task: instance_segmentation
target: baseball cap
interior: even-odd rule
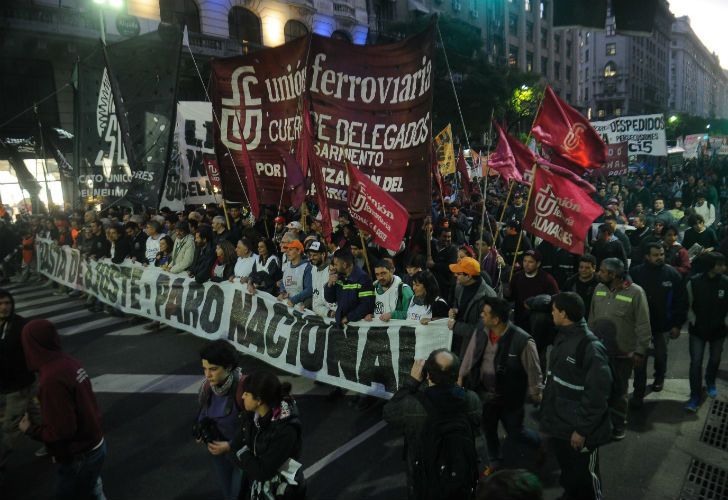
[[[301,223],[297,221],[292,221],[294,222],[290,222],[286,227],[289,229],[298,229],[300,230],[302,228]]]
[[[325,252],[326,250],[321,242],[319,241],[314,240],[309,242],[306,249],[307,252]]]
[[[300,251],[304,251],[304,247],[300,240],[294,240],[282,247],[286,250],[292,248],[296,248],[300,250]]]
[[[276,216],[274,220],[274,223],[278,224],[282,224],[285,223],[285,218],[281,216]]]
[[[542,262],[542,257],[541,253],[537,250],[528,250],[524,252],[524,258],[525,256],[529,256],[531,257],[538,262]]]
[[[471,276],[476,276],[480,274],[480,265],[478,261],[470,257],[464,257],[458,263],[448,265],[452,273],[463,273],[467,274]]]

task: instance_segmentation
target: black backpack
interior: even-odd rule
[[[420,440],[420,453],[413,466],[413,481],[416,497],[421,500],[467,500],[473,497],[478,479],[478,458],[475,446],[475,436],[467,417],[462,411],[451,415],[442,415],[424,393],[418,393],[414,396],[419,400],[427,412],[427,419]]]

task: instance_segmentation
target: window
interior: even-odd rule
[[[585,96],[585,100],[588,101],[589,99],[589,88],[587,87],[584,88]]]
[[[569,58],[572,56],[572,42],[571,40],[567,40],[566,43],[566,57]]]
[[[620,116],[622,115],[622,111],[621,107],[616,107],[614,111],[615,116]]]
[[[540,17],[541,19],[545,19],[546,9],[544,0],[541,0],[540,3]]]
[[[586,49],[584,53],[584,62],[589,62],[589,49]]]
[[[549,76],[548,75],[548,58],[546,57],[541,57],[541,74],[545,77]]]
[[[604,118],[606,115],[605,110],[603,109],[599,109],[597,114],[599,118]]]
[[[572,81],[572,67],[570,66],[566,66],[566,81],[569,83],[573,82]]]
[[[542,48],[548,48],[548,30],[544,28],[541,28],[541,44]]]
[[[351,43],[352,41],[351,37],[348,32],[341,30],[337,30],[332,33],[331,38],[333,39],[347,41]]]
[[[606,35],[607,37],[611,37],[616,35],[616,30],[615,23],[612,19],[612,21],[608,22],[605,29],[606,29]]]
[[[608,56],[612,56],[616,55],[616,43],[607,43],[606,46],[606,55]]]
[[[187,26],[189,32],[199,33],[201,31],[200,24],[199,10],[194,0],[159,0],[160,15],[160,19],[165,22]]]
[[[560,51],[561,39],[561,35],[555,32],[554,37],[554,52],[559,55]]]
[[[244,44],[247,43],[262,45],[262,36],[260,19],[251,11],[245,8],[238,6],[234,6],[230,11],[228,15],[228,20],[229,34],[230,38],[234,39]]]
[[[531,22],[527,22],[526,25],[526,37],[527,41],[533,43],[534,39],[534,24]]]
[[[534,68],[533,67],[533,53],[531,52],[527,52],[526,55],[526,71],[528,72],[532,72]]]
[[[511,66],[517,66],[518,62],[518,47],[511,45],[509,46],[508,63]]]
[[[560,80],[561,78],[561,66],[560,62],[556,61],[554,63],[554,79],[556,80]]]
[[[524,9],[526,12],[530,12],[532,9],[532,3],[531,5],[532,0],[524,0]]]
[[[612,78],[616,76],[617,74],[617,68],[615,63],[610,61],[605,65],[604,72],[604,77],[607,78]]]
[[[308,34],[308,30],[306,26],[301,22],[296,20],[290,20],[285,23],[284,30],[285,41],[287,42],[300,37]]]
[[[519,22],[518,15],[516,14],[510,14],[509,17],[509,34],[513,36],[518,36],[518,26]]]

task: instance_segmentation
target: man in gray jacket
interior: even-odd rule
[[[554,452],[561,469],[561,485],[566,492],[563,498],[588,500],[602,498],[598,458],[598,447],[611,441],[611,421],[609,411],[609,400],[612,384],[612,376],[606,349],[589,330],[584,319],[584,303],[580,296],[573,292],[564,292],[555,296],[552,302],[552,317],[558,330],[550,356],[549,370],[543,394],[540,421],[542,432],[550,436],[550,449]]]
[[[614,371],[616,391],[610,403],[612,412],[613,438],[618,441],[625,437],[628,406],[628,384],[633,368],[637,368],[643,363],[652,335],[647,297],[643,289],[629,280],[623,262],[617,258],[607,258],[601,263],[598,277],[600,281],[595,290],[589,316],[589,325],[593,330],[596,324],[602,320],[610,320],[616,329],[616,336],[613,348],[609,351],[610,363]]]

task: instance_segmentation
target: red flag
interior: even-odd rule
[[[567,162],[586,169],[602,167],[606,160],[607,153],[605,143],[583,115],[558,97],[551,88],[547,87],[542,104],[533,126],[532,133],[537,140],[553,149],[553,153]]]
[[[463,188],[464,196],[469,200],[472,192],[472,182],[470,178],[468,170],[468,166],[464,156],[463,150],[461,149],[458,156],[456,164],[457,171],[460,173],[462,188]]]
[[[405,208],[390,195],[354,166],[347,161],[347,169],[349,177],[348,194],[348,209],[351,217],[357,227],[370,233],[373,237],[375,243],[383,248],[394,251],[399,250],[405,234],[409,220],[409,214]]]
[[[518,148],[519,158],[517,159],[511,146],[512,142],[520,145],[520,142],[510,137],[497,122],[493,122],[499,137],[496,149],[490,156],[488,160],[488,167],[493,170],[499,173],[507,183],[513,180],[519,182],[523,182],[522,172],[529,170],[532,166],[534,161],[533,153],[527,147],[524,151]]]
[[[254,171],[248,152],[245,140],[240,141],[241,148],[240,155],[242,161],[243,175],[246,186],[246,192],[252,214],[257,219],[260,214],[260,207],[255,179]],[[242,126],[239,121],[240,130],[243,130]]]
[[[218,165],[216,156],[211,154],[203,154],[203,162],[208,179],[211,185],[216,188],[221,190],[222,186],[221,187],[220,171]]]
[[[536,161],[540,167],[547,169],[555,174],[576,185],[588,194],[596,192],[596,188],[586,180],[567,168],[554,164],[540,157],[536,157]]]
[[[523,223],[525,230],[575,254],[584,254],[584,244],[588,230],[594,220],[603,213],[603,208],[591,199],[589,195],[579,186],[570,180],[555,173],[548,167],[539,166],[536,170],[533,184],[532,201],[527,208]]]
[[[289,152],[284,150],[281,155],[286,171],[286,177],[285,182],[286,188],[290,193],[291,204],[295,207],[299,207],[305,202],[306,192],[305,177],[303,174],[301,166],[298,160]]]
[[[300,137],[298,143],[297,158],[299,159],[301,172],[304,177],[306,172],[310,171],[316,191],[316,196],[319,210],[321,214],[323,236],[328,240],[331,238],[333,231],[326,193],[326,186],[321,169],[317,163],[313,147],[314,135],[308,99],[305,95],[302,100],[303,104],[302,115],[303,124]]]
[[[432,161],[431,163],[432,175],[436,183],[441,194],[441,197],[445,195],[442,176],[440,172],[438,159],[435,146],[433,142],[432,147]]]

